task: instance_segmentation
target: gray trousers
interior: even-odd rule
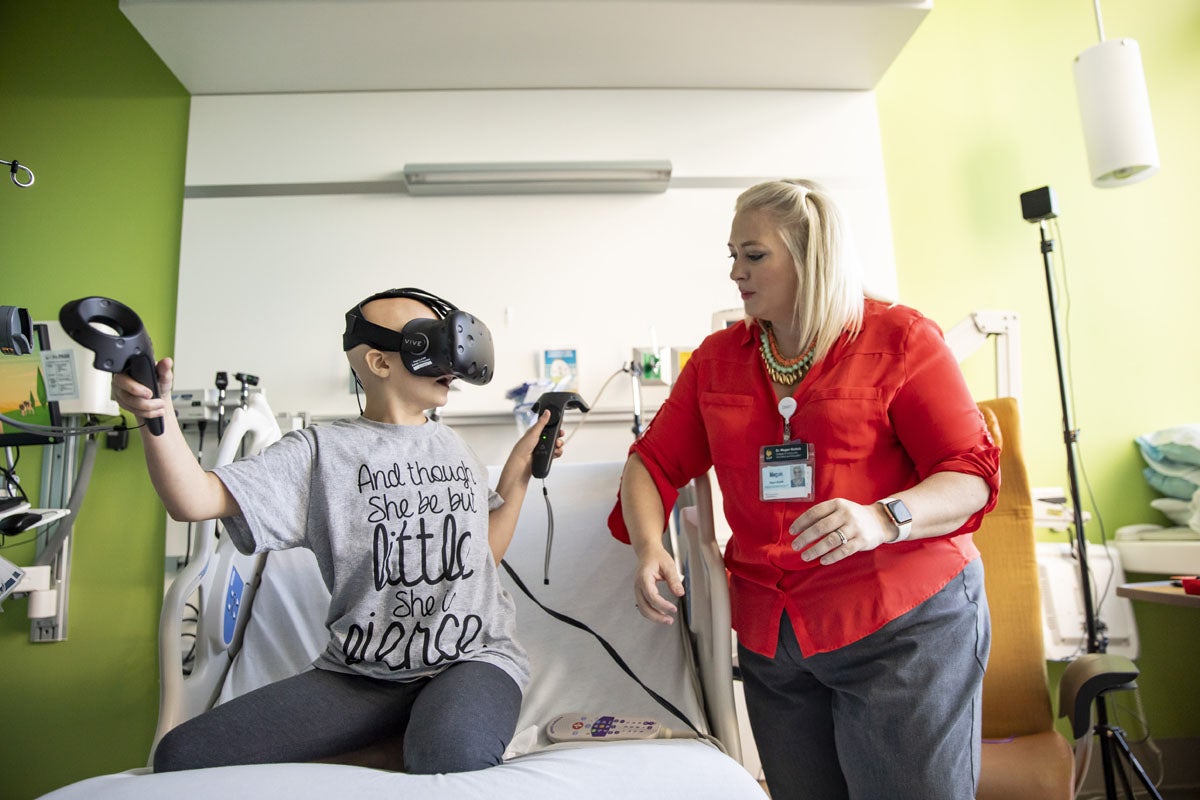
[[[990,648],[990,624],[981,563],[977,558],[932,598],[870,635],[839,650],[807,656],[801,653],[786,613],[783,617],[776,656],[770,659],[738,647],[749,718],[773,800],[972,800],[979,777],[982,680]]]
[[[436,676],[409,682],[390,681],[314,669],[266,686],[218,706],[170,731],[160,742],[154,757],[154,772],[240,764],[304,762],[334,757],[403,734],[403,763],[406,772],[428,774],[471,771],[497,765],[514,733],[521,703],[521,692],[515,681],[500,668],[490,664],[466,661],[454,664]]]

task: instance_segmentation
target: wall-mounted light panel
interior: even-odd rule
[[[668,187],[672,170],[671,162],[666,160],[644,161],[526,162],[466,163],[423,163],[405,164],[403,174],[409,194],[418,196],[435,195],[552,194],[559,193],[649,193],[664,192]]]

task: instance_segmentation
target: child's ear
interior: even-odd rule
[[[385,378],[389,373],[391,368],[387,355],[381,351],[373,349],[367,352],[365,359],[367,368],[376,376],[380,378]]]

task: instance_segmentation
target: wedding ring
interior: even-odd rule
[[[840,528],[835,531],[840,539],[840,546],[843,546],[847,543],[848,539],[844,532]]]

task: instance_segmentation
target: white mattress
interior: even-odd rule
[[[472,797],[493,800],[539,800],[557,798],[576,800],[611,800],[616,797],[642,797],[657,800],[761,800],[766,796],[742,766],[705,744],[695,741],[656,740],[643,742],[620,742],[547,750],[523,756],[487,770],[447,775],[410,775],[355,767],[315,764],[286,764],[243,766],[159,774],[120,773],[85,780],[48,794],[43,800],[147,800],[209,798],[260,800],[265,797],[279,797],[291,800],[330,800],[334,798],[421,798],[425,800],[465,800]]]

